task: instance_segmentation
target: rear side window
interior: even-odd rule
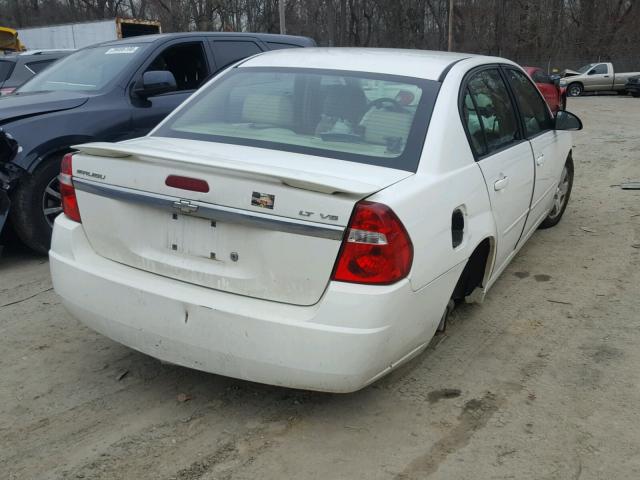
[[[262,52],[259,46],[253,41],[246,41],[216,40],[212,42],[215,61],[217,69],[220,70],[239,60]]]
[[[157,136],[184,138],[265,148],[378,165],[410,171],[416,171],[431,114],[439,86],[437,82],[413,78],[369,73],[297,68],[265,68],[246,67],[234,69],[212,84],[153,132]]]
[[[506,74],[515,96],[524,122],[526,135],[530,137],[542,132],[553,129],[553,123],[552,118],[546,103],[537,90],[524,73],[511,69],[507,69]]]
[[[26,68],[34,75],[40,72],[50,66],[50,65],[56,60],[52,59],[50,60],[46,60],[31,62],[25,64],[25,68]]]
[[[488,154],[507,147],[519,139],[518,121],[506,85],[497,69],[488,69],[475,74],[470,79],[467,84],[467,90],[470,102],[465,98],[462,110],[464,117],[465,107],[469,113],[464,119],[471,142],[477,154]],[[481,128],[483,136],[478,135]],[[469,106],[474,106],[470,111]]]
[[[14,63],[14,62],[0,60],[0,85],[10,76],[15,64]]]

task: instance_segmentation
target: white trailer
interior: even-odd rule
[[[76,49],[102,42],[141,35],[161,33],[161,22],[119,18],[88,22],[19,29],[18,35],[22,43],[29,49]]]

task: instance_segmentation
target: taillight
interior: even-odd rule
[[[72,179],[73,170],[72,169],[72,154],[68,152],[63,158],[61,164],[61,172],[59,176],[59,186],[63,210],[64,214],[70,219],[77,222],[81,222],[81,219],[76,194]]]
[[[16,89],[17,88],[0,88],[0,96],[12,94]]]
[[[413,246],[409,236],[400,220],[390,208],[384,204],[362,201],[356,205],[347,229],[334,270],[332,279],[336,281],[371,284],[391,284],[407,276],[411,268],[413,257]]]

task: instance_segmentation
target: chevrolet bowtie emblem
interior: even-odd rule
[[[199,207],[195,204],[187,200],[181,200],[173,202],[173,208],[180,211],[182,213],[188,214],[189,213],[193,213],[197,211]]]

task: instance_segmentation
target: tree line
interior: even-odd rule
[[[550,65],[577,68],[578,63],[609,60],[621,62],[625,68],[640,69],[640,0],[453,0],[453,50],[496,55],[514,59],[522,63]],[[313,37],[319,45],[338,46],[395,47],[446,50],[450,0],[285,0],[286,33]],[[0,24],[16,28],[111,18],[118,16],[160,20],[164,32],[193,30],[279,32],[278,0],[0,0]]]

